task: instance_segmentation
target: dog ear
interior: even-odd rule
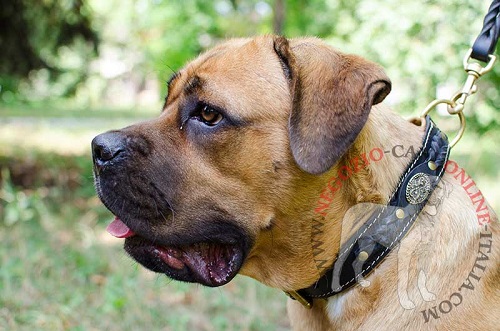
[[[333,166],[352,144],[365,124],[372,105],[379,103],[388,95],[391,89],[391,84],[389,79],[380,67],[358,56],[342,54],[315,39],[309,39],[296,42],[291,46],[285,37],[274,37],[274,48],[281,62],[289,82],[293,103],[289,126],[290,145],[294,158],[301,169],[313,174],[323,173]]]

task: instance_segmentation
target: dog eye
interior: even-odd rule
[[[218,123],[222,121],[223,117],[220,113],[211,107],[207,105],[203,105],[201,108],[197,117],[200,121],[209,126],[214,126],[218,124]]]

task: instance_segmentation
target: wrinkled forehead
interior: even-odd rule
[[[193,95],[206,101],[216,102],[217,106],[225,108],[237,113],[241,112],[247,115],[250,111],[254,115],[269,115],[269,107],[277,107],[290,102],[290,96],[286,79],[278,57],[274,51],[272,38],[261,37],[254,39],[238,39],[228,41],[202,54],[174,75],[169,84],[167,104],[173,103],[177,100]]]

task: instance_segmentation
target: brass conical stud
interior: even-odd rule
[[[367,260],[369,256],[369,254],[365,251],[361,251],[358,256],[358,260],[362,261],[363,262]]]

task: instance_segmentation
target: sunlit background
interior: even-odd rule
[[[89,144],[93,136],[108,129],[118,128],[159,114],[169,76],[187,61],[226,38],[276,33],[288,36],[318,36],[340,50],[361,55],[382,65],[393,81],[393,91],[386,101],[403,116],[415,116],[436,96],[449,97],[461,87],[466,76],[462,68],[462,58],[481,28],[488,1],[464,0],[411,1],[407,0],[267,0],[219,0],[215,1],[193,0],[0,0],[0,330],[289,330],[285,309],[286,298],[280,291],[267,288],[241,276],[219,290],[174,282],[145,270],[129,259],[121,249],[122,240],[114,239],[104,231],[112,216],[101,205],[94,193]],[[500,207],[500,198],[497,193],[499,153],[497,142],[500,137],[500,69],[499,65],[479,82],[479,92],[471,98],[465,111],[468,121],[466,136],[451,153],[468,171],[495,208]],[[441,127],[452,135],[457,126],[456,118],[442,116],[438,121]]]

